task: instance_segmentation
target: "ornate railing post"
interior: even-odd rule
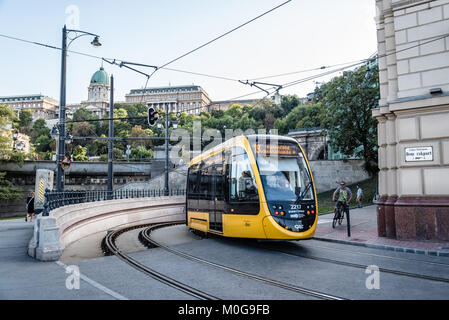
[[[49,200],[48,201],[49,193],[49,189],[45,189],[44,198],[44,207],[43,211],[42,216],[48,216],[49,214],[48,208],[49,204],[48,202]]]

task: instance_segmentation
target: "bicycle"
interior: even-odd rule
[[[347,209],[349,212],[349,205],[345,204],[342,202],[341,201],[341,205],[337,205],[335,211],[332,223],[332,227],[335,228],[336,224],[341,225],[343,221],[344,217],[345,210],[343,209]]]

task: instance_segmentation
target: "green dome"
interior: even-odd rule
[[[100,70],[96,71],[93,75],[90,82],[92,83],[96,83],[109,84],[109,79],[108,74],[104,71],[103,67],[100,67]]]

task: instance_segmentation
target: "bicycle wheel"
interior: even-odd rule
[[[332,223],[332,228],[335,228],[336,224],[337,224],[338,216],[337,217],[338,212],[338,210],[334,215]]]
[[[344,218],[344,212],[341,208],[339,214],[338,224],[341,225]]]

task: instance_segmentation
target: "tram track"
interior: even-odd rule
[[[350,253],[354,254],[374,257],[387,259],[406,262],[410,262],[424,264],[429,265],[449,267],[449,264],[445,263],[428,261],[416,259],[405,258],[376,254],[364,252],[356,251],[345,249],[324,246],[320,246],[315,244],[311,247],[314,248],[319,248],[330,251],[337,251],[346,253]],[[314,238],[313,240],[317,241],[321,241],[325,242],[325,241],[318,239]]]
[[[290,250],[276,249],[270,248],[267,246],[263,245],[258,247],[263,248],[263,249],[281,253],[288,255],[317,261],[350,267],[366,270],[367,265],[360,264],[344,261],[327,258],[323,257],[307,255],[296,252],[288,251]],[[445,283],[449,283],[449,279],[445,278],[427,275],[414,273],[385,268],[379,267],[380,272],[386,273],[413,278]],[[350,252],[356,254],[358,252]]]
[[[172,223],[170,224],[155,224],[147,227],[139,233],[139,240],[146,245],[151,248],[157,247],[186,259],[217,268],[237,275],[242,276],[268,284],[273,286],[314,297],[319,299],[330,300],[348,300],[344,298],[301,287],[271,279],[262,276],[249,273],[226,266],[197,257],[161,244],[150,238],[150,233],[156,229],[173,225],[180,223]]]
[[[154,279],[183,292],[191,296],[201,300],[218,300],[220,299],[203,291],[196,289],[169,277],[147,266],[142,264],[130,256],[123,252],[117,247],[115,242],[118,236],[125,232],[127,232],[136,229],[148,227],[154,225],[172,225],[174,222],[166,222],[164,223],[158,223],[146,224],[123,228],[109,233],[104,239],[104,245],[105,249],[116,256],[120,259],[134,268],[146,274]]]

